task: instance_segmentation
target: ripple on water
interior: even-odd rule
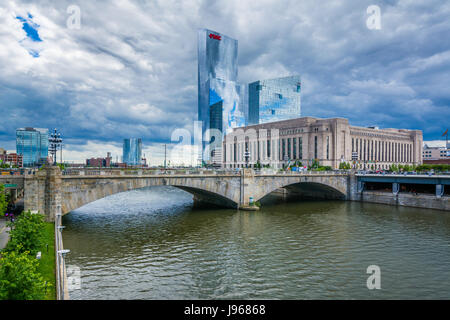
[[[71,299],[317,299],[382,299],[450,298],[450,216],[446,212],[346,202],[303,202],[264,206],[260,212],[237,212],[233,210],[192,210],[192,196],[169,186],[139,190],[115,195],[88,205],[75,211],[64,217],[65,230],[63,234],[65,247],[71,249],[67,263],[81,268],[82,289],[70,291]],[[372,264],[379,265],[382,271],[382,290],[369,292],[366,287],[367,267]]]

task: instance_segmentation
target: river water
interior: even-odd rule
[[[439,211],[354,202],[334,201],[309,201],[282,203],[266,203],[259,212],[247,212],[225,209],[192,209],[192,195],[172,187],[154,187],[114,195],[87,205],[64,216],[63,223],[66,227],[63,232],[64,246],[70,250],[66,264],[80,269],[81,287],[70,289],[70,299],[419,299],[450,299],[450,212]],[[369,275],[367,269],[371,264],[380,267],[381,289],[369,290],[366,285]]]

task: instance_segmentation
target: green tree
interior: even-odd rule
[[[398,166],[396,164],[392,164],[390,167],[390,170],[394,172],[398,172],[399,170]]]
[[[351,169],[351,167],[350,163],[345,162],[341,162],[339,165],[339,169],[345,170],[350,169]]]
[[[4,216],[5,213],[7,208],[7,201],[6,196],[4,191],[4,187],[1,183],[0,186],[0,215],[3,216]]]
[[[41,275],[37,271],[39,263],[37,259],[30,255],[28,251],[23,251],[23,248],[20,246],[9,252],[3,252],[0,261],[0,300],[36,300],[43,299],[45,296],[46,286],[48,286]]]
[[[29,211],[22,213],[17,219],[14,224],[11,223],[10,239],[5,249],[7,251],[11,251],[15,250],[19,246],[23,252],[27,251],[34,255],[36,254],[39,249],[42,245],[43,233],[45,223],[44,222],[44,215],[40,214],[33,214]]]
[[[317,160],[319,159],[314,159],[312,163],[311,168],[318,168],[320,165],[319,161]]]

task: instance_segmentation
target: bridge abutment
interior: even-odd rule
[[[47,221],[55,221],[55,217],[57,214],[61,214],[62,192],[62,174],[60,168],[56,166],[50,166],[38,171],[33,175],[26,175],[24,185],[24,210],[44,214]]]

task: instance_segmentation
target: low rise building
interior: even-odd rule
[[[23,156],[16,153],[8,153],[5,149],[1,148],[0,149],[0,162],[8,165],[20,167],[23,167]]]
[[[110,153],[108,151],[107,157],[105,158],[94,158],[86,159],[86,166],[91,167],[111,167],[112,163],[112,158]]]
[[[450,150],[449,145],[447,145],[445,141],[430,141],[428,142],[424,142],[423,151],[422,156],[423,154],[423,159],[424,161],[428,161],[433,160],[433,161],[440,160],[446,160],[450,159]]]
[[[392,129],[380,129],[376,127],[360,127],[350,125],[348,119],[340,118],[323,119],[310,117],[292,119],[249,126],[235,129],[224,138],[222,167],[231,168],[254,167],[257,163],[275,168],[280,168],[298,161],[305,165],[311,165],[314,160],[325,166],[329,166],[336,170],[342,162],[351,163],[355,169],[388,169],[393,164],[411,164],[418,165],[422,164],[422,147],[423,139],[421,130]]]

